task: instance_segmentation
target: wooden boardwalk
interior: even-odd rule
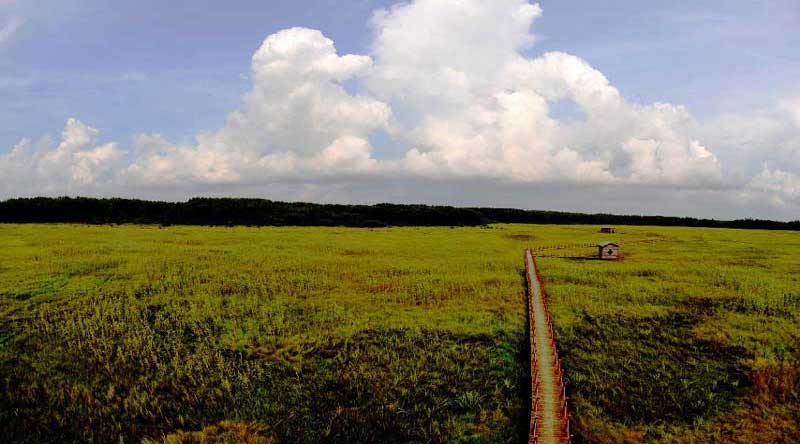
[[[532,399],[529,444],[564,444],[570,442],[569,422],[563,378],[550,316],[547,306],[544,289],[535,261],[530,250],[525,253],[527,289],[530,329]]]

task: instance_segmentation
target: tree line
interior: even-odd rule
[[[60,197],[56,198],[39,197],[10,199],[0,202],[0,223],[54,223],[179,225],[315,226],[383,227],[392,226],[477,226],[492,223],[570,224],[674,226],[782,230],[800,230],[800,221],[784,222],[756,219],[722,220],[659,216],[593,214],[502,208],[462,208],[443,206],[389,204],[362,205],[321,204],[237,198],[194,198],[184,202],[166,202],[113,198],[109,199]]]

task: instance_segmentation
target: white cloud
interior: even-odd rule
[[[0,156],[0,182],[6,195],[64,194],[72,192],[93,192],[99,188],[115,185],[115,178],[123,164],[125,153],[114,143],[97,145],[97,130],[71,118],[67,122],[58,145],[53,146],[50,138],[46,137],[36,142],[26,139],[22,141],[10,152]]]
[[[703,124],[702,138],[715,146],[717,153],[731,174],[748,177],[758,174],[763,163],[778,165],[785,170],[800,174],[800,109],[800,97],[782,99],[772,107],[765,109],[758,109],[751,112],[716,116]]]
[[[789,203],[800,204],[800,175],[793,174],[788,172],[777,169],[772,169],[765,164],[761,172],[750,181],[748,185],[748,190],[764,192],[770,195],[773,201],[780,206]]]
[[[795,98],[786,100],[782,100],[779,104],[779,110],[783,111],[789,115],[794,125],[795,129],[800,129],[800,96]]]
[[[24,25],[27,22],[24,18],[16,16],[11,16],[2,24],[0,24],[0,46],[7,44]]]
[[[297,177],[313,178],[317,168],[316,160],[323,159],[328,167],[335,168],[347,162],[346,170],[351,171],[355,155],[369,159],[370,147],[367,136],[374,130],[388,128],[392,113],[387,105],[371,97],[349,94],[342,85],[343,81],[362,76],[372,68],[372,61],[369,56],[338,55],[332,41],[318,31],[294,27],[268,37],[254,55],[252,61],[253,88],[243,99],[242,108],[229,115],[227,125],[219,130],[198,135],[196,146],[173,146],[157,136],[142,136],[137,141],[138,158],[124,174],[133,182],[146,185],[201,183],[269,182]],[[363,161],[356,170],[365,169]]]
[[[376,39],[374,47],[375,67],[369,78],[370,91],[398,110],[400,124],[411,148],[403,161],[408,170],[421,175],[440,177],[488,177],[506,181],[535,182],[555,181],[660,184],[683,187],[722,186],[724,179],[715,156],[691,136],[694,122],[684,108],[666,104],[643,106],[628,103],[603,75],[579,57],[555,52],[528,59],[523,53],[535,40],[530,28],[542,12],[538,5],[531,5],[524,0],[462,1],[457,5],[434,0],[419,0],[378,13],[374,20]],[[587,117],[576,121],[558,121],[550,116],[551,103],[571,99]]]
[[[57,147],[46,141],[22,141],[11,153],[0,156],[0,170],[6,195],[46,193],[51,195],[92,189],[96,193],[136,195],[167,189],[184,197],[201,190],[232,190],[244,187],[290,187],[297,183],[304,194],[331,190],[319,184],[335,184],[361,196],[363,183],[404,183],[421,194],[420,182],[442,187],[471,181],[489,187],[569,187],[584,190],[591,201],[591,189],[657,189],[714,195],[724,191],[731,202],[744,193],[777,196],[776,205],[792,205],[796,200],[796,171],[800,171],[800,99],[787,100],[768,111],[752,116],[723,116],[711,125],[698,123],[683,106],[664,103],[642,104],[628,102],[603,74],[581,58],[558,51],[530,57],[536,39],[531,27],[543,15],[540,6],[523,0],[416,0],[376,12],[372,20],[374,39],[370,55],[339,55],[333,42],[317,30],[290,28],[267,37],[253,56],[250,78],[253,86],[222,128],[198,134],[193,144],[175,144],[154,133],[137,136],[131,159],[114,144],[96,145],[97,131],[71,118]],[[762,164],[765,147],[781,152],[782,170],[747,171],[737,167],[736,153],[749,152],[750,164]],[[403,150],[395,159],[378,159],[370,141],[378,134]],[[553,105],[564,100],[573,102],[582,115],[562,120],[554,116]],[[377,194],[387,187],[373,186]]]

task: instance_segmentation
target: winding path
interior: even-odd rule
[[[529,444],[564,444],[570,442],[569,427],[569,418],[566,407],[566,399],[560,362],[557,351],[552,323],[546,303],[545,294],[535,261],[530,250],[526,250],[525,256],[530,328],[532,395],[531,419],[529,439]]]

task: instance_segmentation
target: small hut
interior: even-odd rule
[[[598,244],[598,250],[599,258],[605,260],[618,260],[620,256],[619,251],[620,249],[618,244],[613,242],[606,242]]]
[[[615,227],[609,226],[602,226],[600,230],[601,234],[602,233],[612,234],[616,232],[616,231]]]

